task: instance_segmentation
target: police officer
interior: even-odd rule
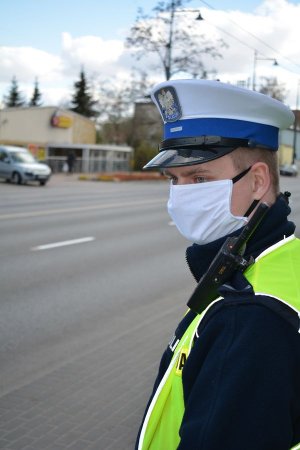
[[[292,112],[280,102],[261,94],[215,81],[199,80],[176,80],[165,82],[155,87],[151,95],[162,116],[164,124],[164,138],[157,156],[146,165],[144,169],[159,168],[171,179],[168,211],[179,231],[191,244],[187,249],[187,261],[194,278],[199,281],[227,238],[239,235],[262,201],[271,207],[247,244],[245,257],[253,257],[255,262],[244,271],[238,270],[220,287],[214,299],[202,313],[189,310],[178,326],[162,358],[152,394],[139,431],[136,448],[140,450],[284,450],[300,447],[300,243],[294,235],[295,226],[289,219],[288,193],[280,194],[277,155],[279,130],[290,127],[294,118]]]

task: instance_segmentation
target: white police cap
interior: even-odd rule
[[[203,163],[220,157],[239,147],[246,147],[251,148],[260,147],[276,151],[278,147],[278,136],[279,130],[288,128],[294,121],[294,116],[291,110],[282,103],[270,97],[257,92],[216,81],[191,79],[167,81],[155,86],[150,96],[160,111],[164,124],[164,139],[161,144],[159,154],[146,165],[143,169],[173,167]]]

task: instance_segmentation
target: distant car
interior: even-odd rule
[[[296,165],[297,164],[285,164],[280,166],[280,173],[281,175],[290,176],[297,176],[298,174],[298,169]]]
[[[51,176],[51,170],[49,166],[43,163],[38,162],[30,152],[25,147],[5,146],[0,145],[0,178],[3,178],[8,181],[11,181],[17,184],[22,184],[30,181],[39,182],[40,185],[45,185]]]

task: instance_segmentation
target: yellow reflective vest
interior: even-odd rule
[[[185,362],[191,350],[195,335],[201,321],[207,312],[215,303],[220,301],[223,297],[219,297],[208,306],[201,314],[196,316],[185,332],[177,346],[170,364],[159,385],[148,408],[139,437],[138,450],[175,450],[180,442],[179,432],[185,408],[181,373]],[[270,296],[287,305],[300,315],[300,240],[294,236],[290,236],[274,245],[259,255],[254,264],[247,269],[244,274],[253,287],[255,295]],[[300,443],[291,449],[292,450],[300,450]]]

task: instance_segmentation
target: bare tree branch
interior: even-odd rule
[[[126,41],[127,47],[132,49],[134,57],[138,60],[148,57],[152,54],[157,56],[158,62],[155,68],[160,68],[163,72],[166,79],[171,78],[175,73],[182,72],[188,73],[194,76],[203,77],[206,71],[202,59],[202,55],[208,55],[213,59],[222,57],[221,50],[225,45],[224,41],[220,40],[213,43],[200,33],[198,26],[193,26],[188,22],[193,20],[190,15],[192,10],[182,9],[190,0],[169,0],[167,1],[161,1],[154,7],[152,16],[144,14],[143,9],[139,8],[137,18],[135,23],[131,28],[130,33]]]

